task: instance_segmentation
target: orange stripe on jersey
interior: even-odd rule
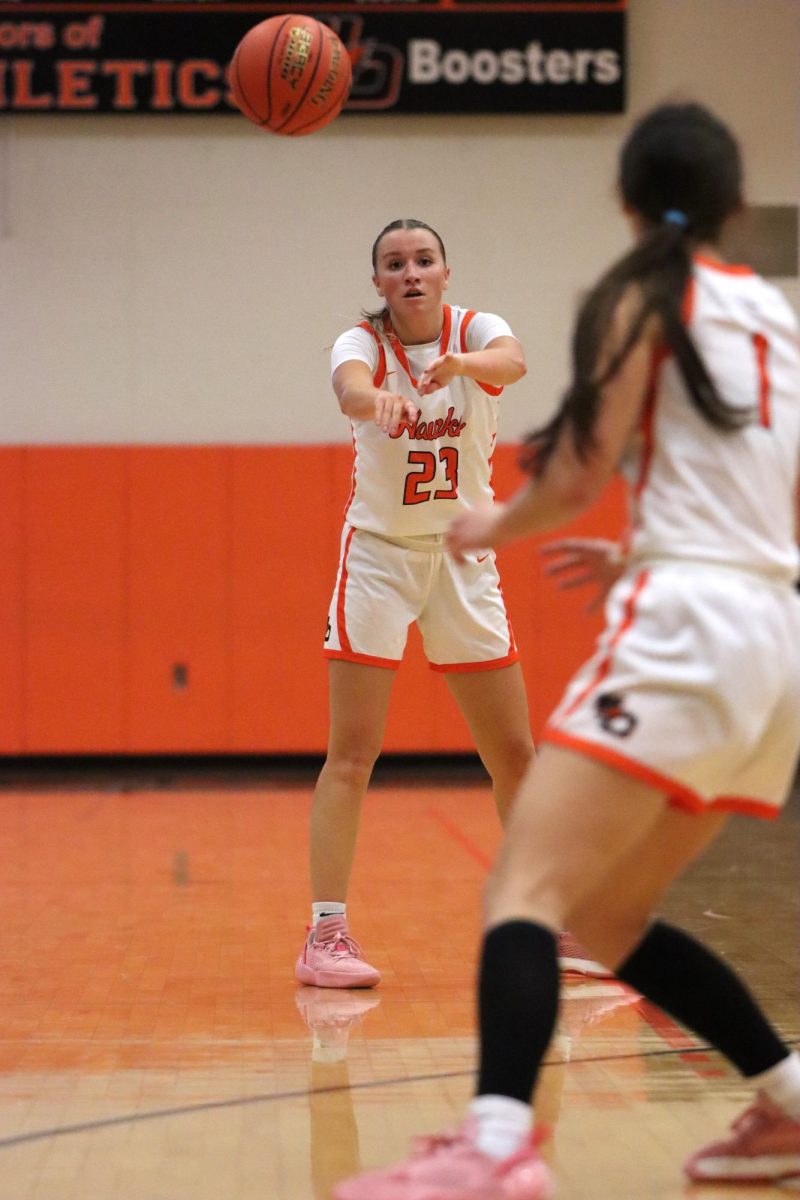
[[[399,363],[408,376],[414,388],[418,386],[418,381],[414,376],[411,370],[404,348],[394,335],[391,335],[391,345],[393,352]]]
[[[476,314],[476,310],[468,310],[462,321],[460,331],[460,347],[462,353],[467,353],[466,338],[467,329]],[[502,393],[504,389],[502,385],[498,386],[477,381],[479,387],[488,394],[494,396],[498,396]]]
[[[395,356],[415,389],[418,385],[418,381],[412,373],[405,350],[393,329],[387,317],[384,323],[384,328],[387,339]],[[443,326],[439,346],[439,356],[443,355],[447,352],[452,328],[452,310],[450,305],[443,305]],[[371,330],[381,345],[377,331]],[[385,368],[385,355],[384,357],[384,370]]]
[[[694,814],[707,811],[735,812],[771,820],[778,816],[780,810],[777,806],[759,799],[722,796],[706,800],[695,790],[660,772],[605,745],[564,732],[552,726],[547,726],[540,740],[575,752],[610,766],[664,794],[669,805]]]
[[[693,813],[710,810],[734,813],[755,817],[767,820],[775,820],[779,815],[781,810],[778,805],[765,801],[752,798],[728,796],[721,796],[707,802],[698,796],[696,803],[689,802],[681,795],[670,796],[669,802],[671,806],[680,808]]]
[[[642,570],[636,577],[631,594],[625,604],[622,621],[612,637],[607,651],[597,668],[594,677],[561,716],[565,718],[575,711],[602,682],[609,673],[613,659],[614,652],[621,638],[633,623],[635,615],[635,605],[643,589],[649,578],[649,570]]]
[[[357,484],[358,466],[358,452],[355,434],[355,427],[351,421],[351,436],[353,448],[353,463],[351,473],[350,492],[345,505],[344,514],[345,519],[355,497]]]
[[[486,661],[476,662],[443,664],[429,663],[430,669],[434,671],[448,673],[463,673],[484,671],[498,669],[510,665],[519,660],[520,656],[519,652],[515,647],[509,654],[500,658]]]
[[[360,322],[358,327],[366,330],[373,336],[377,344],[379,357],[378,365],[373,376],[373,385],[380,388],[386,377],[386,355],[385,348],[379,334],[369,322]]]
[[[326,649],[322,652],[326,658],[356,663],[394,670],[398,669],[400,665],[400,660],[386,659],[352,651],[339,651]]]
[[[517,647],[510,619],[506,608],[506,616],[509,644],[512,652],[517,652]],[[498,589],[505,608],[505,602],[502,587],[498,584]]]
[[[726,274],[741,276],[752,276],[754,272],[751,267],[741,264],[731,264],[718,262],[701,254],[697,254],[693,256],[693,261],[706,268]]]
[[[752,338],[755,350],[759,382],[759,416],[761,425],[768,428],[771,422],[770,401],[770,379],[768,369],[768,356],[769,344],[767,338],[762,333],[753,333]]]
[[[634,759],[629,757],[610,747],[563,731],[553,726],[548,725],[543,732],[541,740],[581,754],[594,759],[621,771],[662,792],[672,801],[677,802],[679,798],[687,804],[702,806],[702,799],[696,792],[675,780]]]
[[[781,810],[780,806],[769,804],[761,800],[733,797],[721,797],[714,801],[714,806],[724,811],[728,811],[762,818],[760,819],[775,820],[780,814]]]
[[[443,326],[439,349],[440,356],[446,353],[450,340],[452,325],[452,306],[444,304],[443,309]]]
[[[343,550],[336,610],[339,643],[343,651],[348,654],[352,653],[352,648],[346,630],[345,607],[345,594],[348,575],[347,568],[347,559],[350,546],[355,531],[352,527],[347,536]]]

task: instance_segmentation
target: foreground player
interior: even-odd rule
[[[432,1139],[404,1164],[339,1184],[335,1200],[545,1200],[554,1194],[550,1173],[532,1145],[530,1097],[555,1024],[559,991],[555,934],[566,922],[599,960],[618,965],[619,977],[723,1053],[753,1085],[757,1098],[726,1138],[697,1152],[685,1166],[691,1180],[800,1181],[800,1058],[782,1042],[736,975],[700,943],[651,915],[668,886],[721,829],[730,810],[775,817],[791,787],[800,741],[800,602],[793,586],[799,570],[794,511],[800,456],[800,356],[795,318],[779,292],[745,268],[725,265],[716,249],[720,227],[741,204],[739,148],[726,127],[699,105],[664,105],[641,120],[622,147],[619,184],[638,242],[590,291],[574,332],[574,379],[556,416],[529,447],[533,479],[507,505],[459,515],[447,539],[455,557],[560,525],[590,504],[618,466],[631,485],[632,527],[626,570],[608,595],[606,628],[595,656],[574,679],[548,725],[545,748],[523,782],[487,893],[487,926],[480,966],[480,1074],[468,1119],[456,1134]]]

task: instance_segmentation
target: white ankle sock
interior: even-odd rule
[[[781,1108],[795,1121],[800,1121],[800,1056],[795,1050],[773,1067],[757,1076],[749,1077],[748,1082],[755,1085],[759,1090],[767,1094],[773,1102]]]
[[[312,927],[315,929],[321,917],[334,915],[346,917],[346,904],[341,902],[314,902],[312,905]]]
[[[533,1117],[531,1107],[515,1099],[498,1095],[484,1095],[474,1098],[469,1107],[469,1113],[477,1119],[476,1147],[490,1157],[497,1159],[505,1158],[515,1153],[525,1142],[531,1130]]]

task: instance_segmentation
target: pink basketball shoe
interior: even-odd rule
[[[410,1157],[404,1162],[384,1170],[367,1173],[342,1182],[332,1191],[333,1200],[552,1200],[554,1193],[550,1171],[535,1149],[535,1136],[518,1152],[502,1160],[496,1160],[480,1152],[474,1145],[475,1122],[469,1119],[454,1133],[418,1139]]]
[[[699,1150],[685,1164],[684,1170],[692,1182],[731,1182],[774,1183],[792,1188],[800,1188],[800,1121],[793,1120],[764,1093],[758,1093],[757,1100],[734,1121],[730,1135]]]
[[[349,935],[345,919],[340,915],[321,918],[315,928],[309,929],[307,938],[296,965],[295,974],[298,981],[305,985],[333,988],[366,988],[375,986],[380,980],[380,973],[363,959],[358,943]]]

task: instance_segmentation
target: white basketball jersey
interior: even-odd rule
[[[794,502],[800,465],[800,349],[796,319],[782,293],[744,266],[722,266],[697,256],[685,303],[684,320],[721,397],[734,406],[752,411],[753,419],[740,430],[726,431],[710,425],[693,405],[674,358],[667,353],[657,359],[641,427],[621,466],[631,488],[630,551],[634,559],[687,558],[735,566],[793,580],[798,575],[798,551],[794,521]]]
[[[442,335],[436,342],[403,347],[393,335],[380,333],[366,322],[342,334],[333,346],[332,370],[346,361],[358,358],[372,369],[374,386],[411,398],[420,410],[418,420],[402,422],[396,434],[390,437],[371,420],[353,420],[354,463],[351,492],[345,520],[354,527],[387,536],[409,536],[444,533],[457,512],[480,501],[492,501],[491,460],[496,438],[500,388],[458,376],[447,387],[420,398],[415,386],[423,370],[440,355],[449,351],[459,353],[482,349],[497,336],[513,336],[507,323],[497,316],[445,305]]]

